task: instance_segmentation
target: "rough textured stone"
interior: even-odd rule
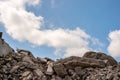
[[[74,67],[76,67],[80,66],[85,68],[86,67],[95,67],[93,68],[98,67],[105,67],[106,64],[105,63],[103,60],[99,60],[90,58],[83,58],[77,57],[73,56],[75,57],[71,57],[59,60],[60,61],[55,62],[57,65],[57,63],[61,63],[65,65],[64,66],[68,69],[74,69]]]
[[[17,52],[13,52],[12,48],[1,38],[0,39],[0,55],[4,55],[5,56],[0,56],[0,80],[120,80],[120,63],[117,63],[112,57],[102,53],[94,52],[87,52],[83,57],[79,57],[73,56],[67,58],[61,59],[59,59],[55,61],[49,58],[35,58],[30,51],[26,50],[18,49]],[[1,34],[0,32],[0,35],[2,38]],[[2,46],[5,45],[7,46]]]
[[[43,72],[39,69],[35,69],[37,70],[34,70],[34,73],[39,77],[40,77],[44,76]]]
[[[14,52],[12,48],[3,40],[5,39],[2,39],[2,33],[0,33],[0,57],[4,57],[8,55],[9,53],[13,53]]]
[[[31,64],[35,64],[34,63],[31,58],[32,57],[26,56],[23,57],[25,58],[21,59],[25,62],[27,62]]]
[[[107,63],[107,65],[116,65],[117,63],[117,61],[113,58],[110,56],[100,52],[94,52],[90,51],[90,52],[85,53],[83,57],[90,58],[98,59],[103,60],[108,60]]]
[[[54,64],[54,66],[53,67],[57,75],[61,77],[65,77],[65,76],[67,73],[65,68],[63,64],[59,63],[58,64]]]
[[[53,68],[53,62],[48,61],[47,65],[48,63],[48,65],[46,73],[48,75],[52,75],[54,73]]]
[[[21,49],[17,49],[17,51],[20,55],[31,56],[33,59],[34,57],[30,51]]]

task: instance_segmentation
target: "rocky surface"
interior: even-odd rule
[[[39,57],[35,58],[30,51],[25,50],[17,49],[17,52],[14,52],[10,46],[4,41],[5,45],[6,44],[8,45],[3,48],[2,48],[4,44],[2,44],[0,43],[1,48],[0,49],[0,80],[120,80],[120,63],[116,63],[118,62],[113,58],[103,53],[93,52],[87,52],[83,57],[79,57],[73,56],[67,58],[61,59],[59,59],[55,61],[49,58],[41,58]],[[2,49],[10,48],[12,51],[7,50],[4,56],[2,55],[4,54],[2,50]],[[0,38],[1,41],[3,39],[1,38]]]
[[[0,57],[3,57],[10,53],[12,54],[14,52],[12,48],[3,40],[5,39],[2,39],[2,32],[0,32]]]

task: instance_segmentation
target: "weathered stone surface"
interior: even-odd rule
[[[34,57],[30,51],[21,49],[17,49],[17,51],[20,55],[31,56],[33,59]]]
[[[17,65],[13,66],[13,67],[10,71],[10,73],[14,72],[21,66],[18,65]]]
[[[100,68],[105,67],[106,64],[105,63],[103,60],[99,60],[90,58],[83,58],[77,57],[73,56],[75,57],[71,57],[59,60],[60,61],[55,62],[55,64],[60,63],[64,64],[64,66],[68,69],[74,69],[74,67],[78,67],[78,66],[86,68],[87,67],[94,67],[92,68],[98,67],[102,67]]]
[[[37,76],[41,78],[42,77],[44,76],[43,72],[39,69],[35,69],[37,70],[34,70],[34,72]]]
[[[48,75],[52,75],[54,73],[53,68],[53,63],[54,62],[48,61],[47,65],[48,63],[48,65],[46,73]]]
[[[90,52],[85,53],[83,57],[90,58],[98,59],[103,60],[108,60],[107,63],[107,65],[116,65],[117,63],[117,61],[113,58],[110,56],[100,52],[94,52],[90,51]]]
[[[0,33],[0,57],[4,57],[8,55],[9,53],[13,53],[13,49],[3,40],[5,39],[2,39],[2,33]]]
[[[20,49],[16,52],[10,51],[8,49],[12,50],[12,49],[4,40],[0,38],[1,41],[0,46],[0,54],[4,55],[5,56],[0,56],[0,80],[120,80],[120,63],[117,63],[112,57],[102,53],[92,52],[87,52],[83,57],[79,57],[73,56],[67,58],[61,59],[55,61],[49,58],[35,58],[30,51]],[[3,48],[6,51],[2,51]],[[3,46],[5,44],[8,46]],[[1,34],[0,32],[0,35],[2,38]]]
[[[25,58],[21,59],[25,62],[27,62],[31,64],[35,64],[34,63],[31,58],[32,57],[26,56],[23,57]]]
[[[65,76],[67,73],[65,68],[63,64],[59,63],[58,64],[54,64],[54,66],[53,67],[57,75],[61,77],[65,77]]]

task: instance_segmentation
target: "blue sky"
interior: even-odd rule
[[[81,56],[81,51],[83,50],[83,52],[91,50],[100,51],[106,53],[107,53],[112,56],[118,58],[120,57],[120,51],[119,47],[120,43],[120,4],[119,6],[120,2],[119,0],[32,0],[28,1],[26,0],[26,2],[23,0],[20,3],[16,2],[21,0],[11,1],[13,0],[5,0],[7,1],[0,0],[0,17],[1,21],[0,26],[0,31],[4,33],[3,37],[14,49],[19,48],[30,50],[36,57],[49,57],[54,59],[63,57],[64,56],[70,56],[72,55]],[[39,35],[37,37],[45,36],[45,38],[36,38],[32,40],[30,40],[30,38],[26,38],[31,32],[26,33],[28,29],[29,30],[33,30],[33,29],[37,30]],[[18,19],[21,18],[25,19],[26,23],[28,22],[28,24],[24,24],[25,23]],[[77,46],[77,43],[73,43],[76,42],[83,41],[81,40],[86,41]],[[11,11],[5,12],[4,9],[6,9],[5,6],[9,8],[10,8]],[[33,21],[29,22],[27,15],[33,19]],[[18,33],[18,30],[23,29],[26,30]],[[23,28],[21,29],[17,24],[20,23],[24,25],[19,25]],[[16,18],[15,20],[9,19],[11,18]],[[69,36],[73,37],[74,39],[69,38]],[[66,42],[70,42],[68,40],[71,40],[70,44]],[[31,25],[36,27],[35,28],[31,27]],[[68,39],[63,39],[67,36]],[[70,46],[74,44],[76,44],[72,47]],[[5,16],[10,16],[10,18],[9,18]],[[32,38],[36,36],[32,36],[31,39]],[[44,41],[42,43],[42,40],[46,40]],[[84,49],[79,49],[83,47]],[[17,34],[18,35],[13,35],[13,34]],[[80,40],[75,40],[75,39],[79,39]],[[86,34],[82,35],[82,33]],[[37,42],[36,39],[38,39],[38,41]],[[78,34],[79,32],[79,35],[75,35]],[[114,44],[112,43],[117,42]],[[11,5],[8,4],[13,4]],[[18,14],[17,16],[15,15]],[[51,35],[48,34],[53,34]],[[59,38],[60,35],[60,40]]]

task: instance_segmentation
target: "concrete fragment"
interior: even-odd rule
[[[64,76],[67,75],[66,69],[65,68],[63,64],[59,63],[58,64],[54,64],[53,69],[54,67],[54,70],[58,76],[62,77],[66,77]]]
[[[47,65],[48,63],[48,67],[46,73],[48,75],[52,75],[54,73],[53,68],[53,62],[49,61],[48,61]]]

